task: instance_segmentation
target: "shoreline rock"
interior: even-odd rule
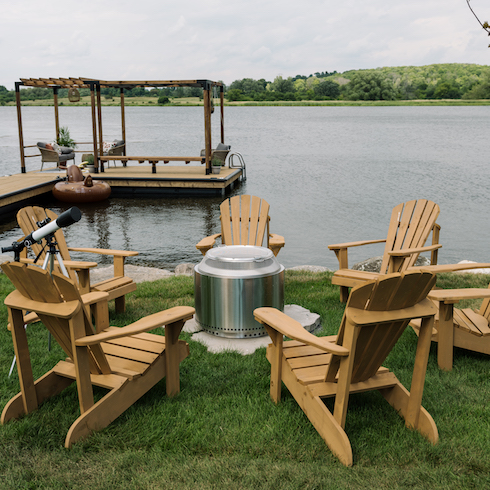
[[[192,276],[195,264],[189,263],[183,263],[176,266],[175,272],[154,267],[137,266],[129,264],[125,264],[125,272],[127,276],[132,278],[136,283],[150,281],[182,275]],[[113,277],[113,265],[92,268],[90,274],[92,282],[98,282]],[[355,264],[351,269],[378,272],[381,262],[381,257],[375,257]],[[331,272],[331,269],[323,266],[305,265],[290,267],[285,270],[307,271],[316,273],[325,272]],[[490,274],[490,269],[469,269],[461,271],[457,271],[457,273],[469,273]],[[0,254],[0,263],[13,260],[12,255]],[[415,265],[424,265],[429,263],[428,259],[422,258]],[[475,263],[474,261],[463,260],[458,263]],[[4,272],[0,268],[0,273]]]

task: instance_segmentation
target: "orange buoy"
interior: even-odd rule
[[[56,183],[52,192],[54,197],[59,200],[64,202],[81,203],[97,202],[108,198],[111,192],[110,186],[106,183],[102,181],[95,180],[89,175],[84,179],[82,172],[75,164],[67,168],[67,174],[68,180]]]

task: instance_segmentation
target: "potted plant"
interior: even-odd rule
[[[212,173],[215,174],[219,174],[222,166],[221,161],[218,159],[214,158],[211,163],[212,169]]]
[[[59,135],[57,141],[58,145],[63,147],[72,148],[76,148],[76,144],[74,140],[70,137],[70,133],[68,127],[61,127],[59,130]]]
[[[82,157],[82,163],[86,162],[86,167],[89,172],[93,172],[95,171],[94,160],[94,155],[92,154],[83,154]]]

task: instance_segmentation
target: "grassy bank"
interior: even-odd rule
[[[431,350],[423,402],[438,426],[441,441],[434,447],[417,433],[406,429],[402,420],[376,392],[351,396],[346,430],[353,447],[354,467],[345,469],[332,454],[284,387],[281,405],[275,406],[269,399],[269,367],[263,348],[248,357],[233,353],[211,354],[200,344],[192,341],[189,334],[182,334],[190,345],[191,354],[181,365],[181,394],[173,399],[166,398],[164,380],[108,427],[68,450],[62,448],[66,432],[78,414],[77,393],[73,385],[28,416],[0,427],[0,485],[2,489],[29,488],[74,489],[78,488],[131,489],[175,488],[226,489],[265,488],[269,489],[360,488],[488,488],[490,483],[490,418],[488,403],[490,396],[489,357],[456,349],[453,372],[441,372],[437,366],[435,345]],[[330,282],[331,273],[313,273],[288,271],[286,279],[286,303],[299,304],[321,315],[323,328],[320,335],[336,333],[343,311],[336,288]],[[123,325],[140,317],[173,305],[193,305],[193,278],[180,276],[139,285],[137,291],[128,297],[127,314],[117,316],[111,309],[111,324]],[[47,332],[40,324],[27,327],[35,377],[45,373],[63,354],[57,346],[47,352]],[[9,331],[0,328],[0,409],[19,390],[18,376],[7,377],[13,353]],[[409,388],[416,335],[410,329],[405,332],[386,363]],[[487,287],[489,277],[476,275],[443,275],[438,284],[442,287]],[[0,275],[0,305],[12,287],[7,278]],[[1,324],[6,326],[6,307],[0,309]]]
[[[272,101],[257,102],[253,101],[225,102],[225,106],[330,106],[334,107],[351,106],[460,106],[490,105],[490,100],[484,99],[475,100],[457,99],[429,100],[407,100],[385,101]],[[154,97],[125,97],[125,106],[158,106],[158,98]],[[165,105],[165,107],[174,106],[202,106],[203,102],[197,97],[191,97],[187,98],[176,98],[170,99],[170,103]],[[66,98],[59,98],[59,104],[63,106],[90,106],[90,96],[82,97],[79,102],[73,103]],[[31,100],[22,101],[22,106],[53,106],[53,99]],[[102,98],[102,106],[120,106],[120,97],[114,97],[111,99]],[[6,105],[14,106],[15,102],[11,102]]]

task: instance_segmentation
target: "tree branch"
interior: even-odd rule
[[[473,10],[471,6],[470,5],[470,0],[466,0],[468,6],[470,10],[479,23],[482,27],[488,34],[490,37],[490,27],[487,21],[486,21],[482,23],[479,18]]]

